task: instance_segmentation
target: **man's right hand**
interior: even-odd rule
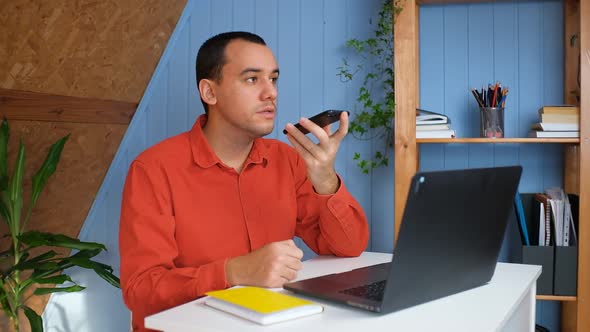
[[[281,287],[286,283],[296,278],[297,272],[302,267],[301,260],[303,256],[303,252],[296,246],[293,240],[287,240],[283,241],[270,243],[246,255],[232,258],[227,261],[226,268],[226,278],[231,285],[245,285],[274,288]]]

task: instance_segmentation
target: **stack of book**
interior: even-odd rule
[[[450,119],[445,115],[421,109],[416,109],[416,138],[455,138],[455,131],[450,128]]]
[[[540,122],[533,124],[529,137],[538,137],[565,138],[580,137],[579,127],[580,121],[580,109],[578,106],[568,105],[564,105],[560,106],[544,106],[539,109]]]

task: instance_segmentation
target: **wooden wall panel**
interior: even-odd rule
[[[54,95],[36,92],[32,92],[16,90],[9,90],[0,88],[0,115],[10,120],[20,120],[66,122],[119,124],[128,125],[132,118],[137,107],[137,103],[122,102],[91,98],[85,98],[66,96]]]
[[[101,1],[79,0],[75,1],[65,0],[1,0],[0,9],[0,87],[4,88],[74,96],[138,102],[142,95],[184,7],[187,0],[109,0]]]

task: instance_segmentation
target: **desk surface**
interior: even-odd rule
[[[540,266],[498,263],[492,280],[486,285],[400,311],[385,315],[381,315],[316,299],[312,300],[324,304],[325,310],[320,314],[264,327],[206,306],[202,298],[145,318],[146,327],[169,332],[182,331],[292,331],[297,332],[326,331],[327,326],[331,330],[342,332],[349,331],[381,331],[384,326],[395,327],[397,331],[494,331],[503,326],[520,304],[534,287],[541,270]],[[391,254],[365,252],[358,258],[338,258],[330,256],[321,256],[304,262],[303,267],[298,276],[298,280],[305,279],[325,274],[342,272],[361,267],[391,261]],[[277,291],[290,293],[284,290]]]

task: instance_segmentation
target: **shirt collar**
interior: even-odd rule
[[[204,168],[208,168],[217,164],[226,167],[212,149],[207,140],[203,132],[203,127],[207,121],[207,114],[203,114],[198,117],[189,133],[191,148],[194,162],[198,165]],[[265,143],[263,138],[256,138],[244,166],[251,164],[267,164],[269,151]]]

